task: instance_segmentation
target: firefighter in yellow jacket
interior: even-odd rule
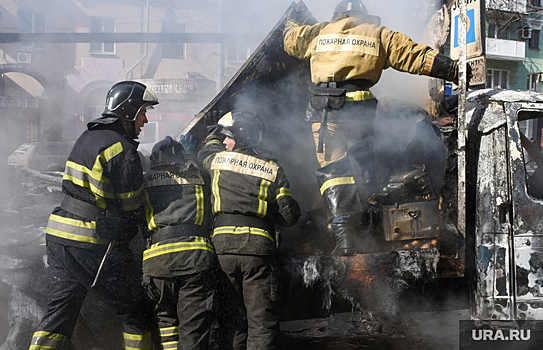
[[[195,163],[188,160],[183,145],[168,136],[153,147],[150,157],[150,171],[145,174],[145,187],[149,198],[147,212],[147,218],[150,246],[143,252],[143,271],[148,284],[148,293],[154,303],[155,314],[158,320],[161,342],[164,349],[207,349],[210,332],[217,307],[218,260],[209,236],[210,221],[209,186]]]
[[[143,84],[132,81],[124,81],[114,85],[108,92],[105,109],[101,117],[88,123],[88,128],[77,140],[68,158],[62,184],[62,190],[65,195],[60,205],[54,209],[49,219],[46,232],[47,259],[49,277],[47,311],[32,339],[30,350],[63,350],[71,348],[70,341],[80,311],[88,291],[92,289],[113,311],[122,322],[125,349],[151,350],[150,316],[141,282],[141,273],[128,244],[145,222],[143,173],[137,149],[138,144],[135,140],[146,122],[146,110],[159,103],[157,97]]]
[[[331,21],[319,23],[312,26],[297,23],[295,17],[289,20],[284,31],[284,49],[290,55],[302,60],[310,60],[311,79],[314,85],[309,87],[310,102],[307,111],[306,120],[311,122],[317,153],[317,159],[321,167],[317,172],[317,180],[328,207],[330,223],[336,238],[336,245],[332,255],[355,255],[353,231],[360,221],[360,214],[366,210],[359,198],[348,155],[356,159],[361,168],[365,184],[364,193],[371,195],[375,181],[372,172],[374,166],[372,137],[373,120],[378,102],[369,89],[379,81],[383,70],[390,67],[399,71],[445,79],[458,82],[458,63],[439,53],[426,45],[415,42],[405,35],[380,25],[380,18],[369,15],[361,0],[344,0],[339,3],[335,10]],[[358,145],[349,152],[349,146]]]

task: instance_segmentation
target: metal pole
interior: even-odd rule
[[[132,72],[148,55],[148,53],[149,43],[145,43],[145,51],[143,57],[140,58],[132,67],[128,69],[125,76],[127,81],[128,79],[129,81],[129,76]],[[147,12],[147,16],[146,33],[149,34],[149,25],[150,21],[149,8],[149,0],[147,0],[147,7],[146,5]]]
[[[217,59],[217,63],[216,92],[219,93],[224,86],[224,44],[219,42],[218,50],[219,50]],[[223,28],[222,19],[222,0],[218,0],[218,28],[217,32],[222,34],[222,26]]]
[[[458,27],[459,55],[458,67],[459,73],[458,108],[458,118],[457,123],[458,135],[457,146],[458,192],[458,221],[457,225],[459,230],[462,235],[466,236],[466,157],[466,95],[467,85],[466,76],[467,70],[466,66],[467,62],[467,0],[457,0],[460,10]]]

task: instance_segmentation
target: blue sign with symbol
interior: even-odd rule
[[[475,23],[475,9],[471,9],[467,11],[468,24],[467,37],[467,44],[473,43],[476,41],[475,32],[475,26],[472,24]],[[454,46],[455,48],[459,46],[458,41],[458,27],[459,15],[455,15],[455,27],[456,31],[454,33]]]

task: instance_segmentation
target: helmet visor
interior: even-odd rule
[[[148,103],[153,104],[158,104],[158,99],[156,95],[148,88],[146,88],[143,95],[143,100]]]
[[[226,135],[225,136],[235,140],[235,137],[233,133],[230,128],[224,126],[220,132],[222,135]]]

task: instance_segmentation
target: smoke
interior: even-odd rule
[[[124,79],[126,71],[144,55],[146,46],[142,44],[118,44],[114,53],[84,54],[84,59],[92,60],[92,65],[82,59],[73,45],[47,44],[45,50],[31,50],[33,62],[31,68],[49,81],[47,90],[34,79],[23,73],[4,73],[1,80],[0,97],[16,97],[8,100],[14,103],[38,101],[39,108],[4,107],[3,124],[0,133],[0,162],[6,165],[7,158],[27,136],[26,132],[36,133],[34,139],[41,140],[43,131],[49,131],[55,140],[72,141],[85,129],[85,121],[98,116],[105,101],[105,91],[116,81]],[[300,81],[300,76],[288,75],[270,87],[261,82],[251,87],[252,92],[232,101],[230,108],[250,108],[265,118],[267,130],[266,138],[290,180],[292,194],[306,211],[321,208],[323,204],[315,178],[315,171],[318,167],[310,125],[303,120],[307,99],[307,79]],[[205,1],[201,5],[188,1],[172,1],[170,10],[167,1],[158,2],[162,8],[151,11],[151,32],[160,32],[165,14],[178,15],[182,12],[177,6],[200,10],[205,6],[205,15],[197,15],[195,11],[182,14],[190,25],[187,31],[214,32],[217,20],[215,10],[219,3],[222,8],[221,31],[225,33],[260,33],[263,40],[293,1],[289,0],[250,1],[246,0],[223,0],[219,1]],[[0,174],[0,188],[9,196],[2,210],[2,230],[3,246],[28,241],[42,234],[49,214],[60,201],[60,193],[34,179],[27,181],[4,165]],[[195,54],[193,45],[186,45],[187,54],[186,58],[161,60],[159,44],[150,44],[149,49],[155,53],[134,70],[132,78],[169,78],[172,73],[184,79],[189,72],[197,71],[210,80],[216,80],[215,58],[217,44],[201,45],[206,48]],[[365,4],[371,14],[380,16],[383,25],[406,34],[414,40],[422,42],[426,24],[436,5],[431,1],[396,1],[366,0]],[[106,1],[84,8],[90,2],[52,1],[47,3],[57,15],[47,22],[47,32],[85,32],[88,28],[88,17],[113,18]],[[417,103],[420,99],[420,91],[427,91],[427,79],[388,69],[372,90],[378,98],[391,96]],[[308,0],[303,1],[319,22],[329,20],[338,1]],[[6,32],[19,32],[17,13],[11,7],[0,5],[1,19],[0,28]],[[128,32],[145,32],[145,11],[143,6],[133,18],[123,19],[119,26]],[[16,64],[18,49],[15,45],[1,44],[1,64]],[[0,285],[0,311],[5,311],[10,288]],[[21,8],[43,10],[46,2],[19,1]],[[109,80],[97,80],[99,84],[91,88],[82,83],[86,78],[106,76]],[[64,26],[58,16],[77,19],[78,23],[75,27]],[[182,102],[191,105],[191,111],[207,103],[188,99]],[[0,317],[0,329],[8,329],[4,319]],[[156,112],[165,111],[164,103],[156,106]],[[6,274],[15,273],[0,271],[1,280],[7,280]],[[131,50],[137,53],[134,57],[122,57]],[[100,75],[99,69],[105,66],[108,74]],[[40,288],[32,289],[45,293],[45,284]],[[248,43],[253,51],[259,43]],[[284,232],[296,234],[297,227]],[[115,64],[103,64],[112,57]],[[172,136],[181,130],[167,130]],[[42,120],[37,131],[31,128]],[[176,70],[185,63],[189,68]],[[110,1],[117,6],[123,1]],[[18,278],[22,278],[21,271],[17,270]],[[26,279],[34,278],[30,272]],[[0,334],[0,342],[6,335]],[[20,188],[21,181],[27,184]],[[91,97],[85,100],[80,96]]]

